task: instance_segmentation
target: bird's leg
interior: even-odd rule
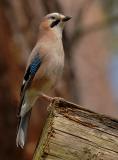
[[[51,97],[48,96],[42,93],[41,94],[41,98],[42,98],[48,102],[50,103],[47,108],[48,111],[52,110],[51,109],[52,104],[55,98]]]
[[[46,95],[42,93],[41,92],[41,96],[40,94],[41,98],[42,98],[50,103],[48,107],[47,108],[47,109],[49,112],[54,101],[64,100],[62,99],[64,98],[56,97],[51,97]]]
[[[52,97],[50,97],[42,93],[41,94],[41,98],[42,98],[50,103],[53,103],[51,102],[55,99]]]

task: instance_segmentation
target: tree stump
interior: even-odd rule
[[[51,105],[50,103],[50,108],[48,117],[45,123],[44,130],[43,128],[41,139],[40,137],[39,143],[36,148],[33,158],[33,160],[118,160],[118,120],[93,112],[75,104],[68,102],[63,99],[59,98],[55,98],[55,99]]]

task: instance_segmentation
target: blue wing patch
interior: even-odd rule
[[[36,56],[32,61],[25,74],[24,79],[26,82],[29,78],[29,76],[34,76],[41,64],[41,60],[39,56]]]
[[[30,66],[30,72],[32,75],[36,75],[35,74],[40,66],[41,65],[41,61],[39,57],[37,55],[32,62]]]
[[[31,83],[31,81],[35,75],[41,64],[41,60],[39,56],[37,54],[37,57],[36,55],[27,69],[25,74],[24,77],[23,83],[21,87],[21,94],[24,89],[25,88]]]

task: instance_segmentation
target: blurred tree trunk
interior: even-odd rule
[[[21,73],[19,72],[17,63],[16,62],[16,56],[14,51],[15,47],[15,46],[12,39],[12,34],[10,26],[6,17],[5,12],[2,5],[1,7],[0,5],[0,72],[1,76],[0,81],[0,145],[1,143],[0,152],[0,159],[9,160],[18,159],[20,160],[22,156],[22,153],[18,152],[16,152],[15,138],[16,134],[16,109],[18,98],[18,88],[19,78]]]

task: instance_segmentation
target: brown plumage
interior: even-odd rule
[[[38,40],[33,50],[32,51],[28,61],[21,91],[21,100],[19,112],[20,123],[19,123],[17,136],[16,141],[17,146],[19,146],[23,148],[26,140],[27,129],[29,120],[30,119],[31,109],[38,96],[41,96],[54,86],[61,75],[63,70],[64,62],[64,54],[62,40],[62,33],[64,25],[65,22],[71,18],[65,16],[58,13],[53,13],[44,17],[41,22],[39,28]]]

